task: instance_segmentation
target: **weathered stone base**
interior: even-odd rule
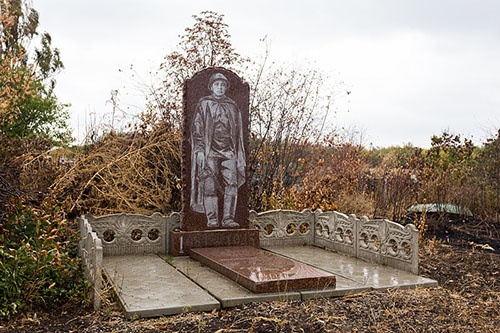
[[[118,256],[108,256],[103,258],[103,271],[111,283],[128,318],[161,316],[196,311],[211,311],[220,307],[226,308],[257,301],[261,302],[290,300],[305,301],[312,298],[335,297],[350,295],[371,290],[384,290],[392,288],[416,288],[437,287],[436,281],[392,268],[367,262],[362,260],[319,248],[309,246],[269,247],[267,250],[296,261],[301,262],[336,275],[336,287],[292,291],[288,289],[270,293],[254,293],[199,262],[186,256],[170,258],[165,253],[159,256],[155,254]]]
[[[336,276],[331,273],[322,270],[300,262],[256,248],[245,246],[232,246],[230,247],[216,247],[191,249],[190,256],[194,259],[220,273],[255,293],[283,292],[304,289],[323,289],[329,287],[335,287],[336,283]]]
[[[188,255],[191,248],[220,247],[235,246],[250,246],[255,248],[259,248],[259,230],[255,229],[221,229],[217,230],[195,231],[170,231],[170,243],[169,254],[175,257],[176,256]]]
[[[149,317],[178,314],[188,311],[210,311],[220,308],[220,302],[195,283],[155,254],[148,254],[144,255],[114,256],[104,257],[104,272],[111,281],[117,296],[127,318],[142,317]]]

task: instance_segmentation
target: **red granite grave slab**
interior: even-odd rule
[[[255,293],[259,293],[330,287],[335,287],[336,283],[336,279],[335,275],[316,268],[257,248],[246,246],[232,246],[228,247],[217,247],[190,249],[190,256],[196,260],[220,273]]]
[[[238,246],[250,246],[255,248],[259,248],[259,230],[255,229],[221,229],[217,230],[193,231],[170,231],[170,243],[169,254],[173,256],[187,255],[190,253],[190,249],[195,248],[217,247]]]

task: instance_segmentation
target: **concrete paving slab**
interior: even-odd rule
[[[167,263],[156,254],[145,255],[110,256],[103,258],[103,265],[105,273],[113,282],[120,302],[128,318],[135,317],[148,317],[177,314],[185,312],[208,311],[220,308],[220,303],[213,297],[195,283]]]
[[[337,283],[335,288],[328,288],[313,290],[301,290],[302,300],[306,300],[314,298],[340,297],[360,293],[366,291],[372,290],[371,286],[363,286],[356,282],[337,275]]]
[[[217,272],[188,257],[174,257],[170,264],[208,291],[212,295],[219,300],[224,308],[231,307],[252,302],[293,300],[301,300],[301,293],[292,291],[286,292],[276,292],[255,294]],[[166,256],[161,256],[165,258]]]
[[[354,287],[367,287],[379,290],[383,290],[391,288],[433,287],[438,285],[437,281],[392,268],[371,263],[355,258],[320,248],[311,246],[285,246],[283,247],[266,247],[267,250],[308,264],[330,272],[338,276],[337,281],[337,286]],[[341,279],[339,277],[345,278],[344,285],[340,284]]]

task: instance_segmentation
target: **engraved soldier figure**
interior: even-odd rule
[[[201,98],[197,104],[191,130],[191,195],[190,206],[193,211],[206,214],[207,220],[207,227],[212,228],[225,227],[231,228],[238,227],[239,223],[234,220],[238,190],[241,185],[245,183],[245,169],[246,163],[243,139],[242,121],[240,112],[235,102],[224,94],[229,87],[229,80],[221,73],[214,73],[209,80],[208,87],[212,94]],[[223,203],[223,214],[222,219],[219,218],[219,195]]]

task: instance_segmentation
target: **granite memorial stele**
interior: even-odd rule
[[[188,254],[190,248],[195,247],[245,245],[258,247],[258,230],[249,229],[248,214],[248,183],[247,179],[249,143],[249,85],[233,72],[219,67],[214,67],[200,70],[184,83],[183,109],[182,162],[182,199],[181,230],[172,233],[170,252],[174,255]]]

